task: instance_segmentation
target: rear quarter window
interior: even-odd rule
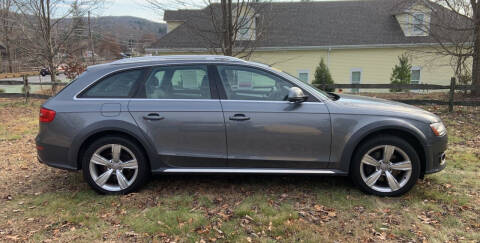
[[[142,69],[137,69],[135,70],[123,71],[109,76],[97,82],[91,87],[81,94],[80,98],[126,98],[131,97],[134,88],[136,83],[142,78],[144,70]]]

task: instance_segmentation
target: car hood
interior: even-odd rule
[[[334,104],[330,112],[334,113],[368,115],[376,115],[398,117],[417,120],[428,123],[432,123],[440,121],[440,118],[436,115],[423,109],[410,105],[398,102],[382,99],[355,95],[337,94],[340,98],[337,100],[330,103]]]

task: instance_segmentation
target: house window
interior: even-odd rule
[[[298,73],[298,79],[306,83],[310,82],[309,81],[309,71],[307,70],[299,70]]]
[[[360,69],[352,69],[351,72],[351,83],[354,84],[360,84],[361,82],[362,74],[362,70]],[[354,93],[358,93],[359,91],[359,89],[357,88],[353,88],[352,91]]]
[[[238,27],[239,25],[238,31],[236,35],[236,40],[255,40],[256,34],[255,29],[256,25],[255,21],[255,17],[251,16],[242,16],[238,18]]]
[[[421,80],[421,68],[419,67],[412,67],[411,72],[411,82],[409,83],[414,84],[420,84]]]
[[[425,31],[425,24],[424,22],[425,18],[425,14],[421,13],[416,13],[414,14],[413,15],[413,33],[416,34],[423,34]]]

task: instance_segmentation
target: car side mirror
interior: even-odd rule
[[[308,99],[308,95],[307,97],[300,88],[296,87],[291,87],[289,90],[288,96],[287,100],[291,102],[300,103],[305,101]]]

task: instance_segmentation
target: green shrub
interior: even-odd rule
[[[318,85],[320,85],[320,88],[322,88],[322,85],[330,84],[334,84],[334,82],[330,73],[329,69],[325,63],[324,64],[324,59],[322,58],[319,64],[316,69],[314,79],[312,83]],[[332,88],[323,88],[328,92],[332,92],[335,90]]]
[[[393,68],[391,78],[391,84],[410,84],[411,80],[411,70],[412,66],[409,62],[409,58],[406,54],[402,54],[402,55],[398,57],[399,63]],[[398,88],[393,88],[389,90],[392,92],[399,92],[403,91],[402,89]]]

